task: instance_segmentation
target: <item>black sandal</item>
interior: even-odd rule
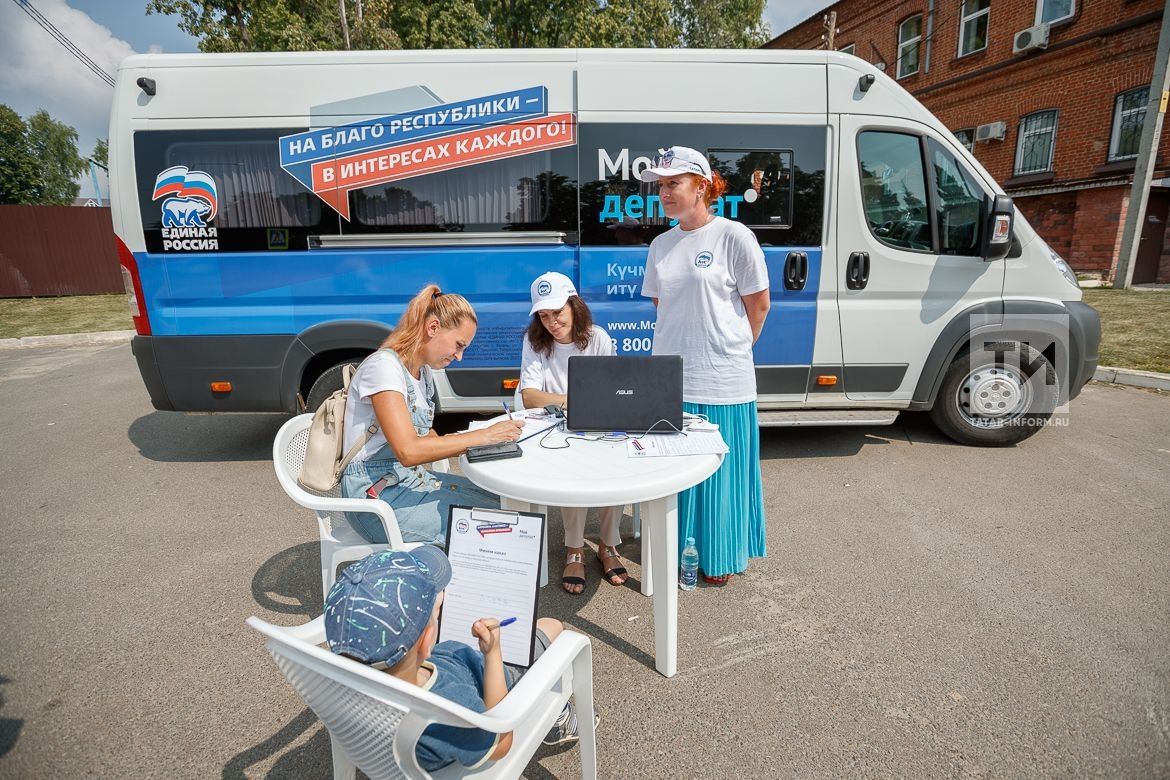
[[[627,569],[620,565],[607,568],[607,563],[616,559],[620,564],[621,558],[615,546],[600,545],[597,552],[598,559],[606,579],[611,585],[617,586],[624,585],[628,576]],[[622,582],[613,582],[613,577],[622,577]]]
[[[565,591],[571,595],[579,595],[583,592],[586,581],[583,577],[564,575],[562,577],[562,586]],[[575,564],[581,564],[584,570],[583,555],[583,547],[580,552],[568,552],[564,566],[566,567]],[[569,590],[571,586],[578,586],[582,587],[580,591]],[[574,548],[567,548],[571,550]]]

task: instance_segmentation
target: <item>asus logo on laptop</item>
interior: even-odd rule
[[[633,390],[620,390],[620,389],[615,392],[615,395],[630,396],[634,395]]]

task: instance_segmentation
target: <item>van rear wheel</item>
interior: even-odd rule
[[[306,412],[314,413],[323,402],[333,393],[342,388],[343,384],[342,370],[347,365],[359,366],[361,360],[347,360],[330,367],[319,376],[313,384],[306,400]]]
[[[1027,344],[1016,342],[1000,342],[987,345],[974,354],[969,348],[961,352],[948,368],[933,407],[929,413],[936,426],[947,436],[962,444],[981,446],[1009,446],[1032,436],[1046,425],[1057,405],[1058,391],[1055,369],[1042,354]]]

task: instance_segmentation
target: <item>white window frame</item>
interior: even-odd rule
[[[1145,114],[1149,103],[1149,85],[1124,91],[1117,95],[1115,100],[1108,158],[1109,162],[1132,160],[1138,156],[1140,152],[1136,151],[1131,155],[1118,155],[1117,151],[1120,140],[1120,132],[1122,121],[1126,115],[1137,113]],[[1142,90],[1146,90],[1146,99],[1139,108],[1122,111],[1121,106],[1122,100],[1128,95]]]
[[[842,47],[838,50],[841,53],[847,54],[851,55],[856,56],[855,49],[855,44],[851,43],[846,46]]]
[[[951,132],[958,142],[971,153],[974,153],[976,127],[967,127],[965,128],[960,128]],[[970,134],[970,144],[965,143],[957,134],[961,132],[965,132]]]
[[[1055,108],[1031,113],[1021,118],[1019,124],[1016,153],[1013,168],[1013,175],[1022,176],[1046,173],[1053,171],[1055,148],[1055,142],[1059,121],[1059,111]],[[1022,151],[1026,138],[1036,135],[1049,132],[1049,130],[1025,132],[1024,127],[1025,121],[1043,114],[1053,114],[1053,120],[1050,131],[1052,138],[1049,148],[1047,167],[1025,171],[1019,169],[1022,162]]]
[[[1077,0],[1070,0],[1070,10],[1068,14],[1059,18],[1050,20],[1047,22],[1042,22],[1043,11],[1045,4],[1050,0],[1036,0],[1036,9],[1034,21],[1035,26],[1044,23],[1054,25],[1070,19],[1074,17],[1076,13]]]
[[[922,15],[918,14],[909,17],[899,24],[897,33],[898,41],[896,56],[896,79],[902,79],[917,74],[921,68]],[[903,51],[911,47],[917,47],[919,55],[915,70],[910,72],[903,72],[903,65],[904,61]],[[903,28],[914,20],[918,20],[919,32],[914,38],[903,40]]]
[[[990,32],[989,20],[990,8],[990,0],[985,8],[970,14],[965,13],[968,0],[962,0],[960,8],[960,15],[959,32],[957,46],[957,57],[961,57],[976,53],[987,49]],[[965,37],[965,29],[968,24],[976,21],[980,17],[987,17],[987,33],[982,47],[968,51],[963,51],[963,44]]]

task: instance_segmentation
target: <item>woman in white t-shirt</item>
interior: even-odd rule
[[[531,322],[523,340],[521,374],[519,392],[525,407],[538,409],[548,405],[567,407],[568,358],[575,355],[611,356],[616,354],[615,344],[606,331],[594,324],[589,308],[579,296],[571,280],[561,273],[549,272],[538,277],[531,285]],[[585,587],[584,547],[584,531],[587,509],[579,507],[561,507],[565,529],[566,559],[561,586],[570,594],[580,594]],[[605,578],[613,585],[623,585],[628,573],[616,548],[620,543],[621,506],[600,507],[600,540],[597,556]]]
[[[460,359],[476,334],[477,320],[474,310],[462,295],[444,293],[432,283],[414,297],[382,347],[363,362],[351,380],[345,411],[343,452],[360,448],[341,475],[342,495],[353,498],[367,497],[370,489],[393,508],[404,541],[444,545],[449,507],[453,504],[490,508],[500,506],[498,497],[473,485],[465,476],[430,472],[424,465],[463,453],[468,447],[518,440],[524,423],[508,420],[478,431],[438,436],[431,427],[435,409],[433,369],[441,369]],[[355,529],[370,542],[385,544],[388,537],[379,517],[371,513],[350,512],[346,515]]]
[[[755,373],[752,348],[762,329],[770,306],[768,274],[763,253],[753,233],[746,226],[711,214],[711,205],[726,189],[726,181],[711,169],[706,156],[691,148],[675,146],[665,152],[654,167],[644,171],[641,179],[659,182],[659,196],[666,216],[678,220],[678,225],[655,238],[649,249],[641,295],[652,298],[657,310],[653,354],[682,355],[684,364],[684,410],[716,423],[730,450],[719,470],[711,478],[679,495],[680,550],[691,536],[695,540],[705,581],[719,585],[747,568],[749,558],[766,555],[764,506],[760,467]]]

